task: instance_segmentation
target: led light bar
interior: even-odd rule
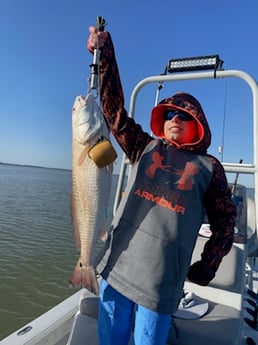
[[[214,70],[221,69],[222,67],[223,62],[224,61],[220,60],[219,55],[212,55],[210,56],[203,56],[186,58],[172,59],[169,62],[167,66],[167,72],[171,73],[176,72],[191,71],[208,70],[212,69]]]

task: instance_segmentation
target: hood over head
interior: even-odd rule
[[[179,92],[173,96],[162,100],[159,104],[152,109],[150,126],[153,133],[158,137],[165,138],[163,129],[165,120],[164,119],[164,112],[170,109],[176,110],[180,110],[189,114],[197,121],[198,125],[198,138],[195,143],[190,143],[180,144],[173,142],[177,147],[182,148],[188,150],[192,150],[200,152],[206,152],[211,142],[211,132],[205,115],[201,105],[195,97],[188,93],[183,92]]]

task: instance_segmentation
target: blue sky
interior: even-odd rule
[[[216,1],[192,0],[164,0],[160,1],[146,0],[132,0],[128,1],[112,0],[0,0],[0,98],[1,102],[0,119],[0,162],[26,164],[71,169],[71,111],[75,96],[86,93],[92,57],[85,48],[89,25],[96,24],[96,16],[104,16],[108,24],[106,29],[111,32],[116,49],[116,53],[126,100],[128,106],[131,92],[136,84],[145,77],[162,73],[169,59],[183,57],[218,54],[224,62],[224,69],[241,69],[258,78],[257,18],[258,8],[258,0],[220,0]],[[210,152],[220,158],[218,148],[222,140],[223,119],[225,114],[225,127],[223,161],[237,161],[241,158],[247,163],[252,163],[251,98],[249,88],[241,81],[231,79],[201,82],[171,83],[164,87],[160,95],[161,99],[178,91],[188,91],[199,99],[203,106],[212,130],[213,136]],[[144,90],[137,102],[136,119],[148,131],[150,112],[154,104],[156,85]]]

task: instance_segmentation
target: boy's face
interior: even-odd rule
[[[185,120],[181,119],[179,115],[174,115],[171,119],[165,120],[164,125],[164,134],[165,138],[169,141],[176,141],[178,144],[191,143],[195,142],[199,139],[197,138],[198,132],[198,126],[196,121],[191,117],[190,120]]]

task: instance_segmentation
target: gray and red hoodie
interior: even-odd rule
[[[97,270],[111,286],[131,300],[152,310],[164,313],[175,313],[182,294],[183,285],[186,278],[198,284],[206,285],[213,279],[222,259],[229,251],[232,245],[236,212],[235,207],[231,200],[231,195],[223,167],[215,157],[207,154],[211,139],[211,134],[205,115],[199,102],[190,94],[180,93],[164,100],[153,109],[151,116],[151,126],[155,133],[162,137],[163,128],[162,107],[174,108],[191,114],[198,123],[198,138],[195,143],[180,144],[166,142],[163,138],[155,138],[143,131],[142,127],[129,117],[124,107],[124,99],[113,45],[110,34],[107,33],[106,43],[102,49],[100,62],[101,100],[104,114],[110,129],[132,164],[132,170],[127,188],[111,225],[111,230],[102,255],[97,265]],[[193,250],[200,226],[203,222],[205,211],[208,217],[212,234],[205,246],[200,260],[189,267]]]

